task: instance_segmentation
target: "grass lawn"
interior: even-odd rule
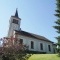
[[[34,54],[28,59],[31,60],[60,60],[60,57],[57,56],[57,54]]]

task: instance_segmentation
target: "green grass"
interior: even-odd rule
[[[57,54],[34,54],[28,59],[31,60],[60,60],[60,56],[59,58]]]

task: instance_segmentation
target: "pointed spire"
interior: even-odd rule
[[[16,8],[15,17],[19,18],[18,17],[18,10]]]

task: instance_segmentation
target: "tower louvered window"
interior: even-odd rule
[[[13,23],[18,24],[18,20],[13,19]]]

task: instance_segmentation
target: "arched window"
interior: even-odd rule
[[[40,43],[40,50],[43,50],[43,45],[44,44]]]
[[[51,51],[51,47],[52,46],[48,45],[48,50]]]
[[[31,49],[34,49],[34,43],[35,42],[31,41]]]
[[[19,42],[19,44],[23,44],[23,39],[20,39]]]

